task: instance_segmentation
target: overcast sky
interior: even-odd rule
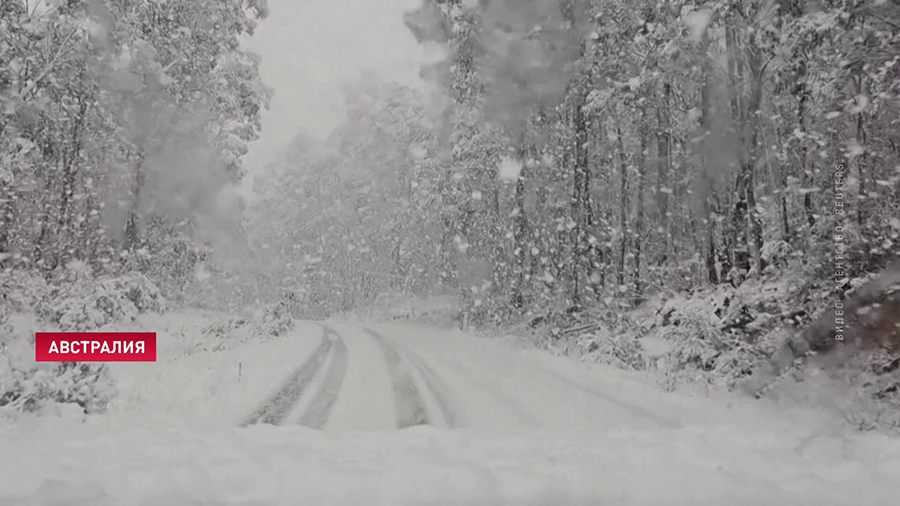
[[[353,79],[368,70],[409,82],[415,82],[425,53],[402,23],[404,11],[419,4],[419,0],[269,0],[270,16],[259,24],[254,36],[247,41],[248,46],[263,57],[261,72],[263,80],[276,91],[270,110],[264,113],[262,138],[252,145],[246,161],[248,172],[254,172],[270,161],[301,131],[320,138],[328,134],[343,118],[339,87],[341,83]]]

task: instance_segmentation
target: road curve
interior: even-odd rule
[[[681,424],[678,418],[647,402],[637,403],[606,385],[563,370],[555,370],[539,361],[529,360],[496,342],[464,335],[402,326],[340,324],[329,322],[324,328],[322,343],[260,407],[246,418],[243,425],[263,423],[276,425],[294,423],[317,429],[336,432],[403,429],[423,425],[444,429],[469,428],[504,432],[548,428],[619,427],[641,425],[666,429],[679,428]]]

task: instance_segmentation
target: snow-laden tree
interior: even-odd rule
[[[163,276],[189,272],[197,256],[190,252],[203,244],[233,242],[239,239],[240,208],[227,189],[241,176],[240,159],[260,129],[260,109],[267,106],[269,94],[258,77],[258,59],[241,48],[239,37],[251,33],[257,20],[267,14],[265,2],[246,0],[174,2],[85,0],[44,3],[45,8],[31,10],[23,0],[9,0],[0,9],[0,208],[0,260],[17,267],[37,267],[47,273],[75,258],[113,269],[123,257],[133,259],[131,264]]]
[[[317,314],[363,307],[385,292],[425,292],[437,288],[439,249],[435,247],[440,238],[438,186],[442,179],[433,160],[438,151],[434,131],[437,121],[428,114],[423,93],[370,77],[345,88],[347,119],[321,147],[300,136],[289,153],[256,180],[257,202],[249,209],[246,227],[257,263],[263,266],[260,278],[272,281],[264,288],[270,297],[290,293],[306,311]]]
[[[883,266],[895,251],[898,229],[897,165],[900,158],[890,129],[896,122],[898,91],[898,8],[895,2],[846,2],[718,1],[700,5],[687,1],[547,0],[530,2],[427,0],[407,17],[407,24],[419,40],[446,45],[448,58],[428,70],[452,100],[444,115],[445,144],[452,156],[441,160],[444,170],[477,187],[477,192],[455,191],[454,210],[478,209],[482,195],[491,195],[495,213],[475,213],[471,224],[448,218],[444,231],[483,251],[498,283],[491,295],[498,307],[519,306],[536,311],[550,303],[561,310],[615,302],[628,305],[661,287],[680,289],[720,283],[741,284],[746,279],[779,272],[787,263],[800,263],[824,276],[834,262],[834,230],[843,230],[851,275]],[[511,193],[495,180],[512,173],[516,188]]]

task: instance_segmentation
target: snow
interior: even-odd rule
[[[500,161],[499,174],[500,179],[509,182],[513,182],[519,179],[523,166],[522,161],[509,157],[505,157]]]
[[[690,30],[690,39],[694,42],[700,42],[712,19],[712,11],[708,9],[703,9],[689,13],[685,19],[686,24]]]
[[[668,394],[652,385],[642,375],[514,347],[515,340],[486,339],[404,323],[365,325],[349,321],[325,322],[347,347],[347,370],[324,431],[313,430],[296,424],[237,426],[240,419],[276,390],[287,375],[305,361],[324,338],[321,325],[299,322],[285,336],[264,341],[247,341],[196,351],[197,331],[214,317],[183,314],[141,319],[142,325],[160,328],[160,361],[152,364],[114,364],[113,371],[120,393],[110,413],[81,422],[78,416],[37,419],[34,423],[0,426],[0,504],[135,505],[174,504],[256,505],[305,504],[693,504],[894,504],[900,468],[900,440],[881,435],[853,433],[821,413],[766,402],[687,391]],[[451,429],[423,426],[395,430],[390,374],[377,340],[367,329],[374,330],[411,361],[415,383],[432,374],[438,385],[423,398],[428,409],[435,409],[439,394],[452,406],[457,424]],[[333,353],[323,362],[322,375],[336,359]],[[236,363],[243,364],[239,382]]]
[[[743,432],[731,427],[689,427],[678,430],[587,432],[562,435],[543,432],[497,438],[421,427],[393,433],[355,433],[334,437],[300,427],[257,426],[206,434],[182,429],[112,432],[86,428],[41,435],[40,445],[32,437],[6,440],[3,445],[18,458],[0,460],[0,501],[21,504],[66,504],[99,506],[121,504],[569,504],[841,504],[889,504],[889,489],[884,486],[897,462],[854,462],[841,454],[846,444],[871,453],[885,440],[845,441],[831,438],[817,442],[816,449],[802,448],[803,441],[755,431]]]
[[[347,373],[333,411],[324,429],[327,434],[338,434],[356,431],[389,431],[394,429],[394,420],[393,401],[391,394],[390,380],[383,361],[364,360],[369,357],[378,357],[381,353],[376,342],[358,330],[352,329],[340,328],[342,337],[348,349],[349,360]]]
[[[176,313],[159,316],[146,316],[138,320],[143,329],[157,332],[158,358],[156,363],[110,363],[109,367],[118,392],[102,421],[103,425],[131,427],[137,426],[182,425],[197,427],[229,427],[237,424],[255,409],[308,357],[321,341],[322,327],[308,323],[296,323],[292,331],[281,337],[274,337],[264,342],[254,341],[218,345],[219,349],[194,351],[201,344],[200,329],[216,319]]]
[[[869,97],[863,94],[859,94],[850,103],[847,111],[851,114],[860,114],[865,111],[869,104]]]
[[[860,144],[859,140],[854,138],[847,142],[847,157],[851,160],[861,156],[866,153],[866,148],[861,144]]]

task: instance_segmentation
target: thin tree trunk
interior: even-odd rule
[[[140,238],[139,225],[140,227],[139,219],[141,194],[144,183],[144,155],[139,153],[135,171],[135,177],[131,195],[132,199],[131,206],[127,220],[125,234],[125,250],[131,250],[137,247]]]
[[[781,222],[782,237],[785,242],[792,243],[792,234],[789,217],[787,196],[788,176],[788,164],[779,163],[779,185],[776,191],[779,197],[779,206]],[[779,122],[775,130],[775,144],[780,146],[783,142],[784,136],[784,130],[783,123]],[[784,117],[783,109],[779,107],[779,113]]]
[[[573,174],[572,218],[575,225],[573,232],[573,263],[572,275],[576,287],[581,284],[577,282],[589,271],[593,263],[590,253],[592,248],[588,240],[588,233],[593,227],[593,212],[590,199],[590,175],[588,163],[588,122],[585,116],[583,109],[586,98],[584,87],[579,84],[574,92],[574,99],[572,104],[573,136],[573,151],[574,155]],[[572,295],[572,300],[575,305],[580,304],[580,293],[577,289]]]
[[[671,123],[669,105],[671,93],[671,87],[670,83],[664,83],[661,100],[657,107],[658,132],[657,137],[658,162],[657,197],[657,204],[662,234],[661,254],[663,258],[667,258],[669,250],[669,195],[670,189],[669,176],[671,169]]]
[[[634,243],[634,260],[632,276],[634,297],[639,297],[642,292],[641,275],[641,266],[644,218],[644,194],[646,174],[646,152],[648,148],[648,130],[646,109],[642,107],[639,128],[640,134],[640,145],[636,160],[636,167],[638,171],[638,180],[636,210],[636,216],[633,239]]]
[[[702,165],[703,197],[703,207],[706,230],[706,249],[705,253],[706,261],[707,277],[710,283],[717,285],[720,281],[717,263],[717,248],[715,238],[715,216],[713,206],[714,182],[709,173],[708,160],[704,156],[701,161]],[[711,134],[712,92],[712,70],[709,60],[704,67],[704,82],[701,92],[701,114],[699,119],[700,123],[701,135],[705,140]]]
[[[868,230],[869,226],[867,218],[868,196],[868,188],[867,159],[865,151],[855,159],[859,177],[859,181],[857,201],[857,222],[863,244],[868,243]],[[861,110],[857,115],[856,122],[856,142],[864,148],[868,142],[865,128],[864,111]],[[861,95],[865,93],[864,81],[865,77],[860,73],[855,76],[857,95]],[[863,251],[868,252],[870,248],[864,246]]]
[[[617,276],[617,281],[620,289],[625,286],[625,260],[628,244],[628,211],[629,201],[627,191],[628,186],[627,163],[621,126],[617,121],[616,128],[617,145],[620,159],[620,249],[618,261]]]
[[[737,175],[732,193],[733,203],[730,222],[726,236],[726,251],[733,268],[738,269],[749,270],[748,258],[743,247],[746,243],[742,234],[746,229],[745,223],[747,206],[745,189],[747,182],[745,171],[743,137],[743,113],[741,105],[740,76],[740,67],[738,59],[738,50],[736,38],[736,29],[732,26],[726,26],[726,44],[728,81],[728,88],[730,99],[732,132],[737,141]]]
[[[73,215],[70,209],[70,203],[75,191],[76,168],[81,156],[82,146],[82,138],[81,134],[84,125],[89,104],[89,100],[82,98],[79,110],[73,129],[71,141],[72,145],[63,164],[63,186],[61,196],[58,221],[59,231],[59,243],[61,250],[57,254],[64,265],[68,263],[69,255],[67,245],[75,242],[72,237]]]
[[[527,165],[526,161],[527,151],[524,145],[525,141],[524,127],[519,139],[519,145],[517,151],[517,155],[522,166],[515,188],[514,227],[513,233],[514,239],[515,273],[512,302],[515,309],[521,309],[524,305],[523,291],[525,275],[525,262],[527,250],[526,238],[528,225],[525,207]]]
[[[762,81],[764,69],[761,65],[758,49],[754,48],[749,52],[748,63],[752,84],[749,103],[745,115],[747,126],[749,130],[748,139],[745,143],[745,165],[743,169],[747,181],[745,187],[749,224],[749,244],[752,254],[753,268],[759,275],[765,267],[761,258],[764,242],[762,221],[756,199],[756,168],[759,155],[759,119],[762,96]]]
[[[800,140],[800,165],[803,184],[805,191],[803,197],[803,206],[808,229],[810,233],[815,225],[815,213],[812,198],[811,190],[815,184],[812,168],[809,164],[808,159],[808,149],[805,138]],[[797,108],[797,119],[798,127],[801,132],[806,132],[806,106],[809,96],[805,81],[801,81],[797,87],[797,93],[799,96]],[[806,62],[801,62],[801,75],[805,76]]]
[[[8,253],[12,250],[10,242],[12,233],[14,192],[12,184],[0,179],[0,253]],[[0,259],[1,265],[4,259]]]

